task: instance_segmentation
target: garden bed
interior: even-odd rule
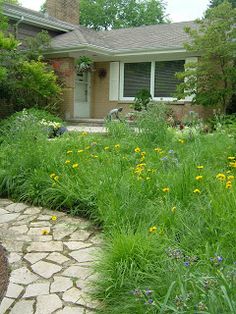
[[[206,134],[198,127],[186,129],[178,132],[166,124],[166,117],[159,107],[144,115],[141,121],[137,121],[138,132],[126,124],[112,123],[107,126],[108,132],[104,135],[81,132],[70,132],[50,142],[41,125],[32,124],[28,119],[21,127],[18,119],[15,125],[13,117],[7,125],[7,132],[3,132],[0,154],[0,195],[54,209],[67,210],[70,214],[88,217],[101,227],[106,243],[103,250],[103,256],[97,267],[99,278],[96,282],[96,297],[105,307],[99,312],[103,314],[165,313],[236,313],[235,289],[236,291],[236,235],[235,228],[236,212],[235,208],[236,190],[236,163],[235,134],[218,128],[214,133]]]

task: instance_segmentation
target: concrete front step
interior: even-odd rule
[[[76,119],[70,119],[66,121],[68,125],[69,124],[71,125],[86,126],[103,126],[105,123],[104,119],[91,119],[83,118],[80,118]]]

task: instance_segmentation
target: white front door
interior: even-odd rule
[[[90,81],[91,77],[90,73],[86,72],[82,73],[80,73],[76,75],[75,84],[75,98],[74,113],[74,117],[77,118],[90,118]]]

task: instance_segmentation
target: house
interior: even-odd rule
[[[55,70],[64,79],[63,100],[61,110],[64,117],[68,120],[86,118],[104,118],[110,109],[122,106],[127,113],[136,94],[141,89],[148,89],[156,102],[166,102],[174,111],[178,118],[182,117],[192,109],[203,114],[206,110],[198,106],[191,107],[191,97],[178,101],[173,96],[178,82],[175,76],[176,72],[184,71],[184,63],[191,61],[197,61],[198,54],[186,52],[183,45],[189,39],[184,30],[184,26],[196,27],[194,22],[185,22],[106,31],[96,31],[79,25],[79,3],[75,0],[47,0],[46,6],[47,10],[46,14],[41,13],[10,4],[4,4],[3,13],[8,17],[12,30],[22,42],[26,36],[34,36],[42,30],[47,30],[52,39],[51,48],[45,52],[45,56],[49,59]],[[77,60],[82,56],[87,56],[93,60],[95,72],[77,73],[75,65]]]

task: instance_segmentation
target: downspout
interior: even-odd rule
[[[23,22],[24,20],[24,16],[21,16],[20,20],[18,20],[18,21],[15,25],[15,36],[17,40],[18,34],[18,28],[19,24]]]

